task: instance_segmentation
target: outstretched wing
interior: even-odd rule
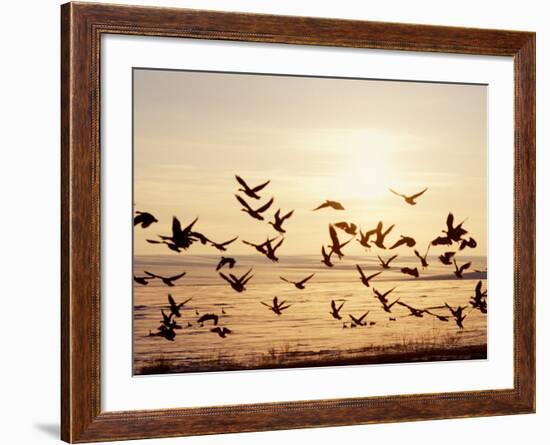
[[[268,181],[253,188],[252,189],[253,192],[258,192],[260,191],[267,186],[270,182],[270,180],[268,180]]]
[[[285,278],[281,276],[280,275],[280,279],[288,283],[292,283],[292,282]]]
[[[410,197],[411,199],[415,199],[425,193],[428,189],[429,188],[425,188],[425,189],[418,193],[411,196]]]
[[[181,278],[186,275],[186,272],[182,272],[182,273],[168,278],[169,281],[174,281],[179,279],[180,278]]]
[[[335,248],[333,247],[339,247],[340,245],[340,244],[336,231],[333,226],[329,224],[329,232],[332,243],[333,249]]]
[[[367,280],[369,280],[381,274],[382,272],[383,271],[378,271],[380,272],[377,272],[373,274],[368,277],[367,276]]]
[[[394,189],[389,188],[389,191],[396,195],[401,197],[406,198],[406,196],[393,190]]]
[[[364,273],[359,265],[356,265],[356,268],[363,279],[366,279],[366,277]]]
[[[168,299],[169,303],[172,307],[173,304],[175,307],[176,303],[172,296],[170,295],[172,294],[168,294]]]
[[[330,206],[331,205],[327,202],[325,202],[321,204],[317,207],[312,210],[314,211],[325,208]]]
[[[460,267],[460,272],[462,272],[467,269],[471,266],[471,262],[467,262],[469,263],[466,263],[461,266]]]
[[[314,273],[310,275],[305,278],[301,281],[298,283],[303,284],[304,284],[312,278],[315,274],[316,273]]]
[[[225,280],[229,283],[232,284],[234,284],[234,282],[227,276],[223,273],[221,272],[219,272],[219,275]]]
[[[238,239],[238,236],[234,237],[233,239],[226,241],[222,243],[218,243],[218,245],[222,246],[226,246],[230,244]]]
[[[390,265],[388,264],[399,256],[397,255],[395,255],[391,257],[387,260],[387,264]]]
[[[256,213],[262,213],[267,210],[271,206],[274,201],[274,200],[273,196],[268,202],[256,210]]]
[[[250,190],[250,188],[246,183],[240,176],[236,175],[235,176],[236,180],[238,181],[240,185],[244,187],[246,190]]]
[[[252,212],[253,210],[245,200],[238,195],[235,195],[236,198],[242,206],[246,208],[247,210]]]
[[[147,271],[144,271],[144,273],[153,278],[161,278],[161,277],[157,275]]]

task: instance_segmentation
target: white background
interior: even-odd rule
[[[3,423],[0,435],[2,442],[39,444],[55,441],[58,435],[59,387],[59,46],[59,2],[46,0],[10,2],[3,5],[2,56],[0,108],[2,112],[0,145],[4,155],[0,164],[0,177],[3,203],[0,232],[2,236],[2,300],[7,303],[2,308],[2,353],[0,407]],[[545,2],[529,1],[468,1],[445,3],[438,1],[396,1],[376,2],[279,0],[275,1],[176,1],[132,0],[134,4],[166,5],[228,10],[451,25],[532,30],[537,32],[538,121],[537,130],[538,147],[549,145],[548,113],[549,85],[542,79],[549,78],[550,44],[549,15],[544,8]],[[436,444],[444,440],[446,444],[480,443],[483,438],[505,445],[527,440],[531,443],[544,443],[550,416],[548,375],[550,370],[547,341],[550,331],[540,314],[549,313],[550,305],[545,298],[549,288],[538,273],[538,399],[536,415],[365,426],[147,441],[142,443],[238,444],[311,442],[324,443],[363,441],[394,443],[400,442]],[[542,195],[550,184],[547,176],[540,175],[538,182],[538,227],[549,218],[548,204],[544,205]],[[538,230],[538,266],[548,264],[548,231]],[[537,152],[539,169],[548,165],[548,149]]]

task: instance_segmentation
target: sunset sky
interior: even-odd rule
[[[365,230],[374,228],[379,220],[396,225],[387,242],[392,243],[401,235],[414,236],[421,251],[444,229],[447,214],[451,210],[459,220],[468,218],[465,225],[479,245],[467,254],[486,255],[486,138],[486,86],[407,82],[146,70],[137,68],[134,72],[134,209],[153,213],[161,222],[135,232],[135,254],[175,254],[163,246],[146,243],[144,238],[155,238],[157,234],[169,234],[172,216],[177,215],[184,225],[199,216],[196,229],[215,241],[224,241],[238,235],[243,239],[259,243],[275,233],[267,222],[278,208],[285,212],[295,209],[293,217],[285,222],[287,237],[279,254],[319,254],[321,244],[328,244],[328,224],[340,221],[354,222]],[[234,174],[239,174],[252,186],[271,179],[258,201],[247,199],[254,208],[274,196],[275,202],[263,222],[254,220],[242,211],[234,196],[238,187]],[[415,193],[426,187],[430,188],[413,207],[387,190],[391,188],[406,194]],[[338,200],[346,207],[345,212],[326,209],[315,212],[310,211],[326,199]],[[231,246],[230,254],[255,252],[239,241]],[[209,246],[192,245],[189,253],[218,253]],[[365,251],[354,241],[345,252],[360,254]]]

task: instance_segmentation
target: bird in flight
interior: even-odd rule
[[[274,241],[277,237],[270,238],[268,237],[265,242],[258,244],[244,240],[242,240],[242,243],[253,247],[260,253],[265,255],[267,252],[267,245]]]
[[[173,328],[166,327],[163,323],[159,328],[157,333],[153,333],[149,330],[149,336],[157,336],[165,338],[166,340],[173,341],[175,340],[176,334]]]
[[[152,279],[151,277],[141,277],[134,275],[133,278],[136,283],[143,285],[148,285],[148,281]]]
[[[370,312],[371,311],[368,311],[361,316],[357,318],[351,314],[349,314],[350,319],[351,319],[353,324],[351,325],[360,326],[365,326],[368,324],[364,321],[363,321]]]
[[[388,301],[380,300],[380,302],[383,306],[383,310],[388,313],[391,313],[391,309],[394,305],[400,301],[399,297],[398,299],[397,299],[391,303],[386,302]]]
[[[427,267],[428,267],[427,256],[430,248],[430,244],[428,244],[428,246],[423,256],[415,248],[414,253],[417,257],[418,257],[421,263],[423,269]]]
[[[407,274],[417,278],[419,277],[419,273],[417,268],[416,267],[414,268],[404,267],[400,269],[403,274]]]
[[[453,259],[453,264],[454,262],[455,269],[454,273],[456,277],[460,279],[463,278],[463,272],[468,269],[471,265],[471,262],[468,262],[464,264],[459,267],[458,266],[455,259]]]
[[[462,250],[467,247],[472,248],[473,248],[477,247],[477,243],[474,238],[470,237],[468,240],[464,239],[462,239],[459,247],[459,250]]]
[[[279,242],[274,245],[270,242],[267,242],[265,246],[266,251],[265,254],[267,258],[274,262],[278,262],[279,258],[275,255],[277,249],[281,246],[284,241],[284,238],[281,238]]]
[[[206,313],[208,314],[203,314],[198,320],[197,318],[197,323],[203,323],[207,321],[212,321],[214,325],[217,325],[218,323],[219,318],[218,315],[210,313]]]
[[[158,222],[158,220],[151,214],[147,212],[144,212],[136,211],[136,215],[137,214],[134,218],[134,226],[139,225],[143,228],[147,228],[148,227],[152,224]]]
[[[389,269],[390,267],[390,263],[399,256],[397,255],[395,255],[391,257],[386,261],[384,261],[379,255],[377,256],[380,262],[381,267],[384,269]]]
[[[360,229],[359,232],[360,238],[361,239],[357,240],[361,245],[367,249],[371,249],[371,245],[369,244],[369,240],[371,236],[377,233],[377,229],[372,229],[374,230],[366,231],[364,234]]]
[[[170,294],[168,294],[168,298],[169,308],[172,314],[176,317],[180,318],[181,314],[180,309],[184,307],[185,304],[189,302],[192,298],[190,298],[181,303],[177,304],[173,298]]]
[[[305,289],[305,283],[311,279],[315,274],[316,273],[313,273],[302,280],[297,282],[291,281],[281,276],[280,279],[288,283],[293,284],[296,288],[301,290]]]
[[[384,242],[385,238],[391,231],[394,227],[394,225],[391,225],[386,231],[382,231],[383,225],[382,221],[380,221],[377,226],[375,230],[376,238],[374,242],[374,243],[378,248],[382,249],[386,249],[385,245],[384,247]]]
[[[186,272],[183,272],[180,274],[168,277],[165,277],[146,271],[143,272],[148,275],[151,279],[155,279],[155,278],[159,279],[165,284],[168,286],[172,287],[174,286],[173,282],[176,281],[186,275]]]
[[[341,310],[345,303],[345,301],[343,301],[338,307],[336,304],[335,300],[332,300],[331,303],[331,311],[330,313],[334,319],[341,320],[342,318],[339,312]]]
[[[282,311],[291,307],[291,304],[289,304],[285,305],[286,301],[284,300],[279,302],[277,296],[275,296],[272,301],[272,305],[270,305],[264,302],[259,302],[263,305],[267,307],[273,312],[277,315],[282,315]]]
[[[369,283],[371,279],[381,274],[383,272],[381,271],[377,272],[367,277],[359,265],[356,265],[356,269],[357,269],[360,275],[360,279],[363,284],[367,287],[371,287]]]
[[[216,271],[218,271],[226,265],[231,269],[235,266],[236,262],[235,258],[227,257],[222,256],[217,266],[216,267]]]
[[[210,331],[214,333],[217,333],[221,338],[225,338],[227,335],[232,333],[232,332],[229,328],[223,327],[218,327],[220,326],[213,328]]]
[[[332,252],[337,255],[340,260],[344,255],[341,249],[349,243],[353,238],[343,243],[339,241],[337,233],[333,226],[329,223],[329,232],[332,243],[333,244],[327,247],[331,248]]]
[[[314,211],[319,210],[325,208],[331,208],[335,210],[345,210],[345,209],[342,204],[336,201],[328,200],[325,201],[325,202],[321,204],[317,207],[312,210]]]
[[[376,297],[382,304],[386,303],[387,305],[388,301],[387,296],[392,292],[394,291],[396,287],[394,287],[384,293],[379,292],[377,289],[373,288],[373,291],[375,295],[375,299]]]
[[[470,302],[471,306],[475,309],[479,309],[481,313],[487,313],[487,303],[486,299],[487,295],[487,290],[482,291],[482,282],[483,281],[479,280],[475,288],[475,296],[471,297]]]
[[[269,180],[257,186],[253,187],[249,187],[247,183],[239,176],[235,175],[236,180],[237,180],[242,187],[237,190],[241,191],[247,195],[248,197],[256,199],[260,199],[260,196],[256,193],[259,192],[267,186],[270,182]]]
[[[164,243],[171,249],[179,252],[179,249],[188,249],[195,241],[199,240],[202,244],[206,244],[207,240],[201,233],[192,231],[193,227],[198,220],[198,217],[193,220],[190,224],[183,229],[181,227],[181,223],[177,217],[173,217],[172,224],[172,236],[164,235],[159,235],[162,241],[146,240],[151,243]]]
[[[408,247],[413,247],[416,245],[416,241],[413,238],[401,235],[400,239],[392,245],[389,249],[390,250],[394,249],[402,245],[406,245]]]
[[[274,215],[274,220],[272,223],[270,220],[269,224],[273,226],[273,228],[279,232],[280,233],[286,233],[286,230],[283,229],[282,225],[285,220],[289,218],[293,215],[294,210],[291,211],[284,215],[281,215],[281,209],[278,209],[276,213]]]
[[[399,193],[390,188],[389,190],[394,194],[403,198],[404,198],[405,202],[411,205],[416,205],[416,204],[415,200],[423,194],[429,189],[427,188],[426,188],[420,192],[409,196]]]
[[[269,209],[273,202],[275,198],[272,198],[266,203],[255,210],[250,207],[250,206],[244,199],[237,195],[235,195],[236,198],[243,207],[241,210],[249,214],[253,218],[262,221],[265,219],[261,214]]]
[[[431,309],[436,309],[441,307],[434,307],[423,309],[418,309],[411,306],[404,302],[400,301],[396,304],[398,304],[408,309],[410,313],[406,316],[412,316],[420,318],[422,318],[424,314],[429,313]]]
[[[339,223],[334,223],[334,226],[342,230],[347,234],[355,236],[357,233],[357,225],[353,223],[343,222],[337,222]]]
[[[248,275],[253,271],[251,267],[246,273],[239,278],[232,274],[228,276],[221,272],[218,272],[221,277],[230,284],[231,287],[237,292],[242,292],[246,290],[245,286],[248,282],[254,275]]]
[[[455,253],[456,252],[452,252],[448,251],[450,252],[446,252],[438,257],[441,262],[442,263],[446,265],[452,265],[452,263],[451,259],[454,257]]]
[[[238,236],[226,241],[221,243],[217,243],[211,240],[208,240],[210,244],[218,250],[221,251],[225,251],[227,250],[226,247],[227,246],[232,243],[238,239]]]
[[[446,303],[445,304],[445,305],[450,311],[455,320],[455,322],[460,329],[464,329],[463,322],[467,315],[462,312],[468,307],[464,306],[458,306],[455,308],[452,307]]]
[[[178,253],[182,252],[181,251],[179,247],[175,244],[169,241],[165,240],[160,241],[158,240],[146,239],[147,242],[153,244],[163,244],[167,245],[168,248]]]
[[[157,330],[161,330],[162,326],[165,326],[166,328],[175,329],[182,329],[182,327],[174,320],[171,318],[175,315],[171,312],[168,316],[164,311],[164,309],[161,309],[161,313],[163,318],[161,321],[161,326]]]
[[[334,266],[332,262],[331,261],[331,256],[333,252],[331,249],[327,255],[325,248],[325,247],[323,244],[321,251],[323,257],[324,258],[320,261],[328,267],[332,267]]]

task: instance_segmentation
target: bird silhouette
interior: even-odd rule
[[[416,278],[420,277],[419,276],[419,273],[417,268],[415,267],[416,268],[403,267],[402,269],[401,267],[401,272],[404,274],[410,275]]]
[[[360,238],[361,239],[357,240],[361,245],[367,249],[371,249],[371,245],[369,244],[369,240],[371,236],[377,233],[377,229],[375,227],[375,229],[367,231],[364,234],[360,229],[359,232]]]
[[[334,223],[334,226],[342,230],[347,234],[355,236],[357,233],[357,225],[353,223],[343,222],[337,222],[339,223]]]
[[[331,208],[335,210],[345,210],[345,209],[342,204],[336,201],[328,200],[325,201],[325,202],[321,204],[317,207],[312,210],[314,211],[319,210],[325,208]]]
[[[146,228],[148,227],[152,224],[158,222],[158,220],[151,214],[147,212],[144,212],[136,211],[136,215],[133,222],[135,226],[140,224],[142,228]]]
[[[386,231],[382,231],[383,225],[384,224],[380,221],[377,225],[375,235],[376,233],[376,238],[374,242],[374,243],[378,248],[382,249],[386,249],[385,245],[384,247],[384,242],[385,238],[391,231],[394,227],[394,225],[391,225]]]
[[[411,205],[416,205],[416,204],[415,200],[423,194],[429,189],[427,188],[426,188],[420,192],[413,195],[407,196],[403,194],[397,192],[390,188],[389,190],[394,194],[403,198],[404,198],[405,202]]]
[[[456,277],[460,279],[463,278],[463,272],[468,269],[471,265],[471,262],[466,263],[462,265],[459,268],[458,266],[455,259],[453,259],[453,264],[454,262],[455,269],[454,273]]]
[[[173,328],[167,328],[166,326],[162,325],[159,328],[158,332],[154,333],[153,334],[150,330],[149,332],[149,336],[157,336],[165,338],[166,340],[173,341],[175,340],[176,334]]]
[[[367,277],[359,265],[356,265],[356,269],[357,269],[360,275],[360,279],[363,284],[367,287],[371,287],[369,283],[371,279],[381,274],[383,272],[381,271],[377,272]]]
[[[330,313],[334,319],[341,320],[342,318],[339,312],[340,312],[345,303],[345,301],[343,301],[338,307],[336,304],[335,300],[332,300],[331,303],[331,311]]]
[[[265,241],[259,244],[244,240],[242,240],[242,243],[254,247],[256,251],[260,253],[265,255],[267,252],[267,245],[274,241],[278,237],[270,238],[268,237]]]
[[[410,313],[406,316],[413,316],[418,318],[422,318],[423,317],[425,313],[429,312],[429,310],[434,308],[431,308],[421,309],[415,308],[404,302],[400,301],[396,304],[398,304],[408,309]]]
[[[277,296],[275,296],[272,301],[272,305],[270,305],[264,302],[259,302],[263,305],[267,307],[273,312],[277,315],[282,315],[282,311],[291,307],[291,304],[289,304],[285,305],[286,301],[284,300],[279,302]]]
[[[177,217],[173,217],[172,224],[172,235],[158,235],[162,241],[156,243],[162,243],[166,244],[173,250],[179,251],[179,249],[187,249],[197,240],[204,244],[208,241],[205,236],[197,232],[193,232],[192,228],[198,220],[198,217],[193,220],[190,224],[183,229],[181,227],[181,223]],[[146,240],[149,242],[153,242],[153,240]]]
[[[470,237],[468,240],[464,239],[462,239],[460,243],[459,250],[462,250],[467,247],[472,248],[473,248],[477,247],[477,243],[474,238]]]
[[[148,281],[152,279],[151,277],[141,277],[134,275],[133,278],[136,283],[143,285],[148,285]]]
[[[227,246],[232,243],[238,239],[238,236],[226,241],[221,243],[217,243],[211,240],[208,240],[210,244],[218,250],[221,251],[225,251],[227,250],[226,247]]]
[[[232,333],[232,332],[229,328],[225,327],[218,327],[220,326],[213,328],[210,331],[214,333],[217,333],[221,338],[225,338],[227,335]]]
[[[316,273],[313,273],[302,280],[297,282],[291,281],[281,276],[280,279],[288,283],[293,284],[296,288],[301,290],[305,289],[305,283],[311,279],[315,274]]]
[[[176,321],[172,318],[175,314],[171,312],[168,316],[164,311],[164,309],[161,309],[161,313],[163,318],[161,321],[161,327],[158,327],[160,331],[162,326],[165,326],[166,328],[175,329],[181,329],[183,328],[179,325],[178,325]]]
[[[186,303],[187,303],[192,300],[192,297],[188,299],[181,303],[177,304],[173,298],[171,294],[168,294],[168,298],[169,308],[172,314],[176,317],[180,318],[181,314],[180,309],[184,307]]]
[[[450,252],[446,252],[438,257],[441,262],[442,263],[446,265],[452,265],[452,263],[451,259],[454,257],[455,253],[456,252],[452,252],[448,251]]]
[[[386,261],[385,261],[379,256],[377,256],[383,269],[389,269],[390,267],[390,263],[399,256],[397,255],[395,255],[391,257]]]
[[[261,206],[255,210],[247,203],[244,199],[237,195],[235,195],[236,198],[243,207],[241,210],[249,214],[253,218],[262,221],[265,219],[261,214],[269,209],[273,202],[275,198],[272,198],[266,203]]]
[[[391,313],[391,309],[394,305],[400,301],[400,299],[399,298],[390,303],[386,302],[388,301],[380,300],[380,302],[383,306],[383,310],[388,313]]]
[[[226,275],[221,272],[218,272],[221,277],[230,284],[231,287],[237,292],[242,292],[247,289],[245,286],[248,282],[254,275],[248,275],[253,271],[251,267],[246,273],[239,278],[232,274]]]
[[[482,313],[487,313],[487,303],[486,298],[487,294],[487,290],[483,291],[482,288],[482,282],[483,281],[479,280],[475,288],[475,296],[471,297],[469,302],[474,309],[478,309]]]
[[[390,250],[394,249],[402,245],[406,245],[408,247],[412,247],[416,245],[416,241],[413,238],[401,235],[399,240],[392,245],[389,249]]]
[[[275,255],[277,249],[281,246],[284,241],[284,238],[281,238],[278,243],[277,242],[274,246],[271,242],[267,242],[266,247],[266,252],[265,254],[267,258],[274,262],[278,262],[279,258]]]
[[[331,261],[331,255],[333,254],[333,250],[330,250],[328,254],[327,254],[324,246],[323,244],[321,251],[323,257],[324,258],[320,261],[328,267],[333,267],[334,265]]]
[[[340,260],[344,255],[341,249],[349,243],[353,238],[343,243],[342,244],[338,238],[337,233],[333,226],[329,223],[329,232],[332,244],[327,247],[331,248],[332,252],[337,255]]]
[[[464,329],[463,322],[467,315],[462,312],[468,307],[464,306],[458,306],[455,308],[452,307],[446,303],[445,304],[445,305],[450,311],[455,320],[455,322],[460,329]]]
[[[428,267],[427,256],[430,248],[430,244],[428,244],[428,246],[424,254],[425,255],[421,255],[415,248],[414,253],[414,254],[418,257],[421,263],[423,269],[427,267]]]
[[[155,278],[159,279],[166,285],[172,287],[174,286],[173,282],[176,281],[186,275],[186,272],[183,272],[180,274],[168,277],[165,277],[146,271],[143,272],[148,275],[151,279],[155,279]]]
[[[239,176],[235,175],[236,180],[237,180],[242,187],[237,190],[241,191],[247,195],[248,197],[256,199],[260,199],[260,196],[256,193],[259,192],[264,188],[270,183],[270,180],[266,181],[266,182],[254,187],[249,187],[247,183]]]
[[[452,240],[447,236],[438,236],[438,237],[433,240],[432,240],[431,244],[434,246],[443,245],[452,245]]]
[[[227,257],[222,256],[217,266],[216,267],[216,271],[218,271],[226,265],[231,269],[235,266],[236,262],[235,258]]]
[[[276,213],[274,215],[274,220],[272,223],[270,220],[269,224],[273,226],[273,228],[279,232],[280,233],[286,233],[286,230],[283,229],[282,225],[286,219],[290,218],[293,214],[294,210],[291,211],[286,214],[281,216],[281,209],[278,209]]]
[[[444,237],[438,237],[432,241],[432,245],[450,245],[454,242],[457,242],[461,241],[461,238],[468,233],[462,226],[466,220],[464,220],[460,223],[454,227],[454,215],[451,213],[449,213],[446,222],[447,230],[442,231],[447,235]]]
[[[350,318],[352,321],[352,327],[353,325],[358,326],[365,326],[368,324],[367,323],[363,321],[370,312],[371,311],[366,311],[362,316],[358,317],[358,318],[351,314],[348,314]]]
[[[197,319],[197,323],[203,323],[207,321],[212,321],[214,325],[217,325],[218,323],[219,318],[218,315],[212,313],[208,313],[201,316],[201,317]]]
[[[168,248],[178,253],[182,252],[181,251],[179,247],[175,244],[171,242],[166,240],[162,240],[160,241],[158,240],[146,239],[147,242],[153,244],[163,244],[167,245]]]
[[[379,292],[377,289],[373,288],[373,291],[375,295],[375,299],[376,297],[382,304],[386,303],[387,305],[388,301],[387,296],[392,292],[394,291],[396,287],[394,287],[384,293]]]

